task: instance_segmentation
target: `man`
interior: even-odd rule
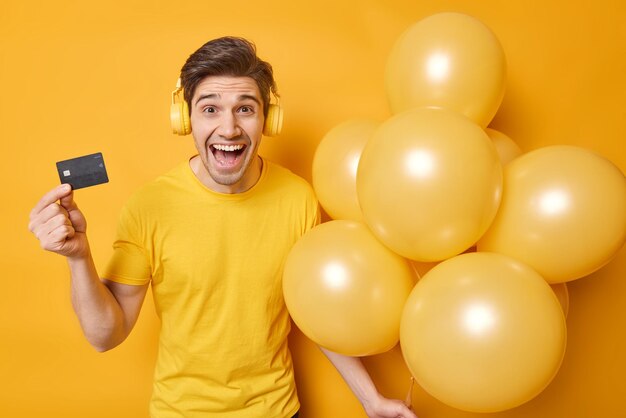
[[[283,262],[292,245],[319,221],[318,204],[309,185],[291,172],[257,156],[271,94],[276,91],[271,66],[257,57],[254,45],[244,39],[228,37],[210,41],[189,57],[180,73],[197,155],[140,189],[122,209],[113,256],[101,279],[96,270],[86,235],[86,221],[74,201],[70,186],[62,185],[47,193],[33,209],[29,227],[45,249],[66,256],[71,272],[72,302],[87,340],[100,352],[119,345],[129,334],[135,324],[149,285],[151,284],[161,328],[150,411],[152,418],[185,417],[268,417],[285,418],[296,416],[299,408],[287,340],[290,322],[282,296],[281,278]],[[369,417],[416,417],[401,402],[380,397],[360,360],[324,351],[362,403]]]

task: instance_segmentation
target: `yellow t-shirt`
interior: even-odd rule
[[[151,282],[157,314],[162,320],[150,413],[153,418],[185,417],[282,418],[291,417],[299,408],[287,338],[290,328],[289,316],[283,299],[281,282],[284,261],[293,244],[319,221],[318,201],[308,183],[284,168],[264,160],[261,177],[254,187],[241,194],[220,194],[207,189],[195,176],[186,162],[142,188],[130,199],[122,210],[114,252],[104,277],[116,282],[135,285]]]

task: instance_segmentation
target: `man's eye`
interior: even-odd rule
[[[240,108],[240,112],[245,113],[249,113],[253,111],[252,107],[248,106],[243,106]]]
[[[213,107],[207,107],[203,109],[203,112],[206,113],[215,113],[216,111],[217,110]]]

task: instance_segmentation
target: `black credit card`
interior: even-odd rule
[[[69,183],[74,190],[108,182],[109,181],[106,170],[102,153],[96,153],[62,161],[56,163],[57,169],[61,183]]]

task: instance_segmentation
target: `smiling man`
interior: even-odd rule
[[[289,171],[257,155],[271,98],[269,94],[276,91],[271,66],[258,58],[253,44],[241,38],[225,37],[208,42],[190,56],[180,72],[197,154],[138,190],[124,206],[120,218],[113,256],[102,276],[96,271],[86,234],[86,222],[66,184],[47,193],[31,212],[30,228],[45,249],[66,256],[70,268],[73,305],[87,340],[100,352],[116,347],[129,335],[136,321],[149,285],[151,286],[161,327],[150,411],[152,418],[189,418],[230,417],[287,418],[297,416],[300,406],[295,387],[293,366],[287,343],[291,322],[282,295],[281,277],[284,261],[293,244],[319,221],[318,203],[309,184]],[[402,402],[381,397],[359,360],[323,350],[361,401],[369,418],[416,417]]]

